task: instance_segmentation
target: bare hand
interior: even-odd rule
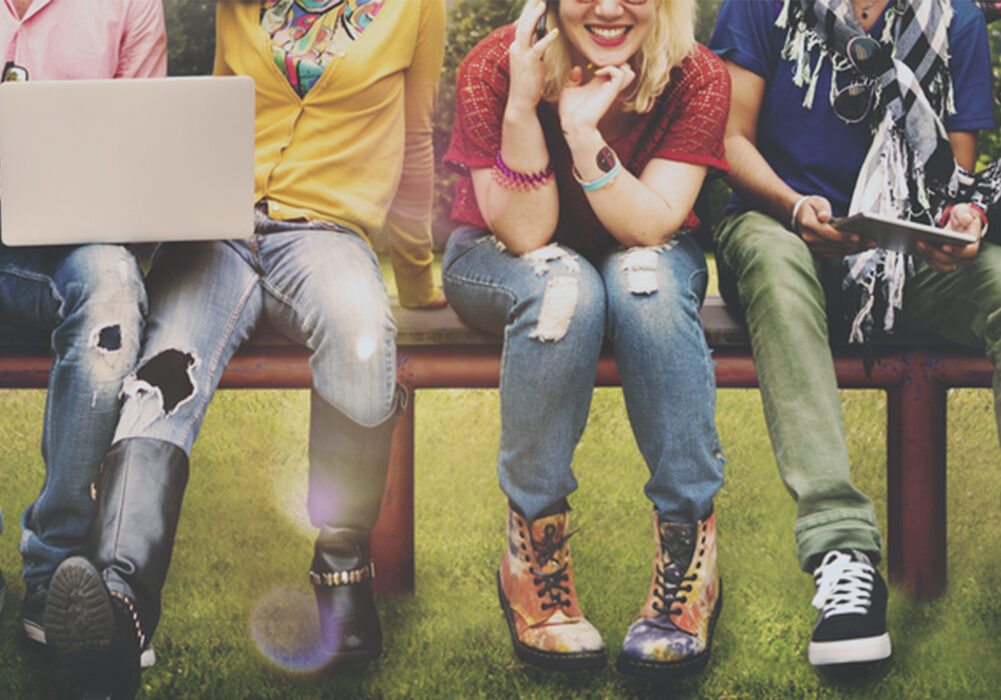
[[[828,224],[833,215],[830,202],[822,196],[814,195],[807,198],[797,211],[795,230],[815,255],[822,257],[843,257],[876,247],[875,242],[861,238],[856,234],[841,231]]]
[[[562,128],[568,132],[583,129],[596,129],[599,122],[609,110],[621,94],[635,79],[635,72],[627,62],[617,66],[606,66],[599,69],[587,83],[583,83],[583,70],[578,66],[571,69],[559,99],[559,112]]]
[[[948,245],[936,246],[922,241],[917,244],[918,249],[925,261],[930,267],[938,272],[945,273],[952,272],[972,261],[979,251],[982,230],[982,222],[979,212],[965,204],[960,204],[953,207],[944,228],[951,230],[968,233],[976,236],[976,241],[965,246]]]
[[[556,38],[559,32],[557,28],[553,28],[541,39],[533,44],[535,27],[541,17],[547,10],[547,3],[540,1],[533,11],[521,17],[516,27],[515,39],[509,47],[510,63],[510,87],[508,97],[508,104],[523,110],[534,110],[541,98],[545,73],[542,60],[548,47]]]

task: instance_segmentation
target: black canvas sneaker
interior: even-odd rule
[[[820,611],[809,646],[809,660],[812,665],[824,665],[869,662],[887,658],[891,655],[891,645],[886,623],[887,588],[881,576],[864,553],[854,549],[830,550],[813,573],[817,591],[812,604]]]

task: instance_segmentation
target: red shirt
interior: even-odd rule
[[[705,166],[726,172],[730,169],[725,159],[723,142],[730,101],[730,78],[720,58],[700,45],[671,73],[671,80],[650,111],[641,115],[635,129],[609,143],[627,170],[638,177],[653,157]],[[469,169],[492,167],[501,142],[501,129],[509,86],[509,47],[514,38],[514,25],[506,25],[488,35],[466,57],[458,70],[456,92],[457,107],[455,123],[445,163],[463,176],[457,181],[451,221],[487,228],[476,201]],[[559,217],[554,239],[581,252],[589,252],[615,242],[592,210],[583,190],[573,178],[571,153],[560,129],[556,106],[542,102],[537,110],[555,172],[559,195]],[[693,228],[698,225],[698,218],[690,212],[683,226]]]

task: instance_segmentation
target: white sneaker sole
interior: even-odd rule
[[[36,622],[33,621],[26,618],[22,618],[22,628],[27,638],[31,641],[45,646],[47,643],[44,627]]]
[[[881,660],[891,656],[891,645],[889,632],[879,636],[839,641],[823,642],[809,642],[808,655],[810,663],[816,666],[840,664],[871,662]]]

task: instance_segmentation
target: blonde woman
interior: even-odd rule
[[[498,574],[499,595],[518,657],[531,664],[564,670],[602,665],[606,659],[600,634],[585,618],[577,600],[571,566],[567,497],[577,486],[570,464],[574,449],[585,427],[599,353],[606,337],[613,346],[633,431],[651,474],[644,491],[653,503],[656,545],[653,580],[647,599],[626,637],[618,663],[620,670],[657,679],[689,674],[707,663],[721,593],[716,561],[713,497],[723,482],[723,458],[714,423],[714,371],[698,315],[707,282],[705,257],[688,232],[698,223],[691,210],[707,172],[727,170],[722,140],[729,106],[729,80],[720,60],[693,41],[694,0],[567,0],[546,3],[530,0],[518,21],[489,35],[468,55],[458,74],[456,123],[446,161],[461,172],[452,217],[459,226],[450,240],[443,267],[446,293],[465,322],[505,337],[500,387],[502,428],[498,467],[501,488],[508,497],[507,543]]]

